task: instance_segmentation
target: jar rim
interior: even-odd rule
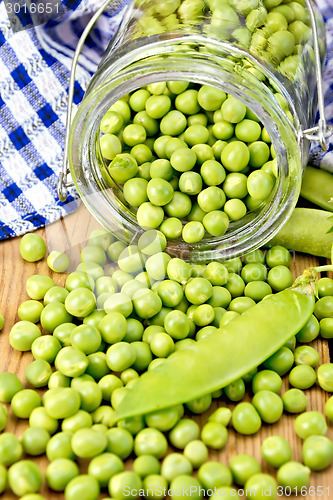
[[[277,91],[283,93],[290,107],[297,126],[293,125],[275,97],[272,91],[247,70],[242,71],[236,61],[250,55],[245,51],[226,43],[205,37],[181,36],[154,36],[145,41],[132,41],[103,62],[100,69],[93,78],[85,97],[79,108],[70,131],[70,169],[75,184],[84,203],[104,227],[117,230],[121,239],[131,241],[143,231],[121,200],[121,192],[116,196],[117,187],[113,190],[108,187],[103,177],[102,159],[98,149],[99,124],[107,109],[122,96],[135,89],[156,81],[183,80],[215,86],[241,99],[259,118],[271,137],[280,167],[277,185],[270,200],[257,214],[253,213],[230,226],[226,234],[219,238],[207,238],[196,244],[173,241],[173,248],[186,259],[202,261],[231,259],[258,248],[268,242],[289,218],[295,206],[300,192],[302,172],[302,149],[300,127],[292,96],[271,71],[251,56],[251,63],[259,70],[268,76]],[[201,52],[189,48],[191,43],[200,44]],[[235,64],[231,58],[236,58]]]

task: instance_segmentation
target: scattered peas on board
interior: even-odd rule
[[[25,376],[30,388],[25,388],[14,374],[0,373],[0,467],[0,485],[29,500],[40,500],[41,473],[32,458],[46,453],[50,461],[46,474],[47,485],[56,492],[64,492],[65,500],[76,500],[84,494],[89,498],[98,500],[100,492],[107,488],[112,497],[122,500],[122,487],[145,488],[152,487],[155,492],[162,486],[200,487],[207,490],[218,486],[234,494],[243,487],[258,491],[269,487],[274,499],[278,487],[301,489],[309,486],[310,471],[325,470],[333,461],[333,443],[327,436],[326,418],[318,411],[307,411],[307,399],[302,390],[317,382],[325,391],[333,392],[332,364],[321,365],[313,347],[305,345],[322,333],[318,322],[331,317],[328,301],[333,296],[329,281],[324,278],[318,281],[319,297],[303,327],[276,354],[247,374],[224,387],[191,400],[163,409],[156,408],[145,415],[123,418],[114,426],[115,416],[129,390],[135,391],[135,382],[159,364],[167,363],[173,352],[188,352],[214,334],[255,308],[290,285],[289,275],[290,253],[282,247],[272,247],[269,251],[257,250],[240,259],[199,265],[172,258],[166,252],[167,236],[152,228],[129,247],[121,246],[115,265],[116,238],[103,230],[94,231],[88,244],[81,253],[82,270],[71,273],[66,279],[66,287],[56,286],[51,278],[37,275],[29,277],[27,290],[31,299],[23,302],[19,309],[21,320],[11,328],[10,341],[15,349],[32,352],[35,359],[27,368]],[[262,471],[260,464],[246,455],[234,456],[228,466],[209,460],[209,450],[222,450],[228,443],[228,426],[243,435],[256,434],[263,427],[277,422],[284,413],[300,413],[295,422],[295,431],[303,440],[303,465],[293,460],[288,442],[282,436],[272,436],[264,441],[261,449],[262,459],[277,469],[277,480]],[[8,412],[5,403],[17,418],[29,419],[29,426],[20,441],[6,430]],[[205,413],[214,400],[220,400],[224,405],[214,412],[206,423],[199,425],[188,416]],[[88,474],[83,474],[76,460],[81,457],[90,460]],[[282,376],[288,372],[291,389],[282,391]],[[124,471],[126,458],[134,456],[133,471]],[[330,399],[325,408],[328,420],[333,420]],[[165,457],[169,444],[175,451]],[[198,479],[191,477],[194,470],[198,469]],[[38,388],[45,389],[42,400]],[[21,483],[16,477],[27,478]]]

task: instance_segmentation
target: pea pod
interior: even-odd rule
[[[331,212],[321,210],[302,208],[296,208],[288,221],[279,232],[269,243],[269,245],[281,245],[287,248],[317,256],[330,258],[331,254],[331,248],[333,244],[333,234],[332,230],[333,222],[333,217]]]
[[[301,196],[306,199],[326,210],[333,212],[333,175],[329,172],[309,166],[307,166],[302,181]]]
[[[189,401],[224,387],[240,378],[258,366],[281,347],[306,324],[314,310],[314,280],[317,274],[316,270],[308,270],[308,272],[298,279],[292,287],[277,294],[249,309],[224,327],[214,332],[203,340],[196,343],[189,350],[177,351],[155,368],[143,374],[129,391],[115,412],[115,420],[147,413]]]

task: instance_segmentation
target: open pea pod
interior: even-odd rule
[[[293,287],[278,293],[254,306],[225,326],[195,344],[188,350],[178,351],[173,354],[160,365],[142,375],[128,392],[114,414],[114,421],[129,417],[147,413],[189,401],[224,387],[243,376],[258,366],[281,347],[306,324],[314,310],[314,289],[312,285],[316,272],[311,270],[307,275],[298,279]]]

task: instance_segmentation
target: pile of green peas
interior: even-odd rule
[[[169,239],[182,238],[187,244],[194,244],[206,237],[219,237],[225,234],[231,222],[239,221],[249,212],[255,210],[269,199],[275,185],[277,174],[277,162],[271,139],[257,117],[238,99],[214,87],[181,81],[168,81],[149,84],[125,96],[110,107],[100,123],[100,151],[107,165],[106,169],[112,180],[122,187],[124,198],[136,213],[138,224],[145,229],[159,229]]]
[[[137,498],[138,494],[128,492],[144,490],[147,499],[161,498],[160,489],[197,488],[190,496],[200,500],[204,490],[224,489],[226,498],[240,498],[236,488],[260,491],[269,487],[274,500],[283,487],[301,491],[309,486],[310,472],[324,470],[333,462],[333,443],[326,435],[328,428],[325,417],[317,411],[307,411],[308,401],[302,387],[307,379],[310,388],[319,360],[318,352],[309,343],[320,334],[319,320],[332,317],[332,311],[321,298],[331,297],[331,283],[326,277],[318,281],[319,296],[313,317],[299,333],[260,367],[227,387],[182,405],[123,420],[112,426],[113,413],[141,373],[151,369],[178,349],[190,349],[193,342],[200,342],[215,329],[226,324],[271,294],[290,286],[292,278],[289,268],[291,255],[284,247],[274,247],[267,251],[257,250],[239,259],[205,265],[191,264],[169,256],[164,252],[166,243],[163,233],[153,230],[142,235],[136,245],[127,246],[100,228],[91,234],[88,244],[82,251],[80,269],[66,276],[66,287],[56,286],[50,276],[34,275],[27,280],[28,300],[20,306],[20,321],[12,328],[9,341],[15,349],[32,352],[35,359],[26,369],[26,380],[31,388],[26,388],[13,373],[0,373],[0,431],[5,430],[8,416],[7,403],[15,417],[30,421],[21,438],[7,432],[0,433],[0,493],[9,486],[15,494],[27,500],[45,500],[39,493],[42,480],[41,471],[30,458],[45,454],[50,462],[46,471],[46,483],[53,491],[64,492],[65,500],[98,500],[101,491],[107,490],[112,499]],[[228,466],[209,458],[209,450],[222,450],[227,444],[230,425],[241,435],[254,435],[263,425],[276,423],[284,413],[299,414],[295,421],[295,432],[303,441],[303,464],[293,460],[290,444],[280,436],[271,436],[263,442],[261,452],[262,460],[277,470],[277,479],[263,472],[260,463],[250,455],[239,455],[232,458]],[[318,384],[326,391],[333,392],[333,364],[323,364],[318,369]],[[213,399],[225,403],[210,414],[202,426],[189,417],[210,409]],[[325,412],[329,421],[333,422],[333,396],[327,401]],[[288,371],[291,388],[282,394],[282,378]],[[87,473],[81,474],[78,461],[89,460]],[[125,470],[125,460],[134,457],[131,470]],[[41,397],[38,388],[46,388]],[[169,445],[174,450],[167,455]],[[38,326],[39,321],[45,333]]]

